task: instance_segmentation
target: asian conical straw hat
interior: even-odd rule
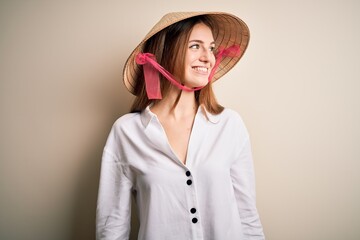
[[[220,46],[224,48],[227,48],[231,46],[236,45],[240,47],[240,53],[235,56],[227,57],[223,58],[220,63],[212,80],[216,81],[233,68],[243,55],[248,45],[250,36],[249,29],[246,24],[246,23],[236,16],[228,13],[220,12],[172,12],[174,13],[169,13],[163,16],[160,20],[149,32],[145,37],[132,52],[125,63],[123,71],[123,80],[126,87],[130,92],[134,94],[136,84],[135,80],[139,79],[139,74],[141,74],[140,67],[135,60],[137,54],[143,51],[146,41],[160,31],[173,24],[192,17],[204,15],[211,19],[213,26],[212,30],[214,37],[216,46]]]

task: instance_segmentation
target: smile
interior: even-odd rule
[[[195,66],[197,67],[193,67],[191,68],[200,73],[208,73],[208,68],[204,67],[203,67]]]

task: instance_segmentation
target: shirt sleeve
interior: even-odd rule
[[[101,168],[99,188],[98,199],[96,213],[96,240],[128,240],[130,232],[131,206],[131,199],[132,183],[126,175],[126,167],[121,163],[117,157],[105,148],[102,159]]]
[[[262,226],[261,224],[256,206],[255,182],[254,169],[251,148],[249,138],[247,137],[244,142],[242,146],[240,146],[240,150],[237,157],[233,163],[231,170],[231,174],[235,195],[237,202],[239,213],[241,218],[243,231],[245,236],[250,240],[261,240],[265,239]]]

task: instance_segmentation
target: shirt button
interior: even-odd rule
[[[196,213],[196,209],[195,208],[191,208],[190,211],[192,214]]]
[[[186,184],[187,182],[187,185],[191,185],[192,183],[192,181],[191,180],[187,180]]]
[[[191,175],[190,171],[186,171],[186,176],[190,177],[189,176]]]
[[[197,218],[193,218],[192,221],[193,223],[197,223],[198,221],[198,219]]]

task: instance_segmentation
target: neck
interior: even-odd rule
[[[193,92],[181,91],[176,88],[171,88],[167,96],[157,103],[152,107],[152,111],[159,115],[163,115],[170,116],[176,119],[179,119],[190,116],[193,117],[196,113],[198,106],[195,99],[195,93]],[[175,104],[179,94],[181,94],[179,99],[176,105]]]

